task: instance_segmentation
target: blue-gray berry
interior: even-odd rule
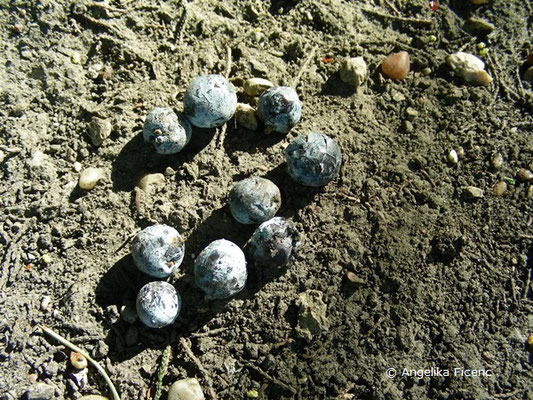
[[[234,87],[227,79],[220,75],[214,74],[209,75],[203,75],[193,79],[186,91],[184,97],[184,113],[192,125],[202,128],[211,128],[219,126],[228,121],[233,115],[236,109],[237,103],[237,95]]]
[[[257,115],[265,124],[269,128],[277,132],[286,133],[301,120],[301,103],[295,90],[289,87],[282,86],[280,87],[274,87],[267,90],[260,96],[257,111]]]
[[[197,285],[201,288],[209,299],[224,299],[230,297],[239,292],[244,288],[247,277],[247,272],[245,256],[243,252],[236,244],[224,239],[220,239],[212,242],[204,249],[200,253],[196,259],[194,265],[194,272]]]
[[[342,159],[340,148],[334,140],[325,134],[312,132],[307,135],[300,135],[286,148],[285,153],[289,174],[294,180],[302,185],[316,187],[323,186],[335,178],[339,171]]]
[[[230,199],[229,202],[230,210],[234,218],[239,222],[245,224],[257,224],[265,221],[273,217],[278,210],[281,204],[281,196],[279,188],[271,181],[265,178],[253,176],[241,181],[234,185],[229,195]]]
[[[144,229],[136,235],[132,242],[131,251],[136,266],[143,272],[151,276],[158,278],[163,278],[167,277],[175,271],[183,261],[185,249],[184,242],[177,230],[169,226],[161,224],[157,224]]]
[[[182,150],[185,145],[189,142],[192,132],[192,128],[190,124],[182,114],[176,114],[171,108],[154,108],[146,117],[143,129],[143,137],[146,142],[152,143],[157,153],[162,154],[173,154]]]
[[[300,236],[293,223],[281,217],[275,217],[263,223],[257,228],[252,237],[249,246],[249,252],[255,264],[270,267],[275,267],[282,266],[287,264],[293,252],[300,244],[299,240]]]
[[[153,328],[161,328],[171,324],[176,320],[181,308],[181,299],[175,288],[167,282],[161,281],[155,281],[144,285],[139,291],[136,302],[136,307],[139,318],[146,326]]]

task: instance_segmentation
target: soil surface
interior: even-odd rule
[[[516,174],[522,168],[533,170],[532,85],[523,79],[532,39],[530,0],[495,0],[479,6],[461,0],[437,2],[388,0],[225,1],[13,1],[0,4],[0,180],[0,393],[3,399],[77,398],[87,394],[111,395],[96,368],[89,366],[86,385],[70,364],[68,349],[43,333],[40,326],[47,326],[91,354],[107,371],[123,399],[152,399],[164,349],[170,349],[163,382],[163,397],[174,380],[197,377],[207,398],[320,399],[533,399],[533,354],[526,341],[532,332],[533,184]],[[202,73],[228,73],[242,102],[255,103],[243,95],[243,80],[256,76],[296,88],[303,105],[302,121],[286,135],[247,130],[230,120],[224,129],[194,129],[191,142],[177,155],[161,156],[142,141],[144,116],[155,106],[180,109],[188,82]],[[304,240],[285,270],[259,269],[250,263],[246,289],[229,301],[207,301],[195,284],[191,268],[196,255],[213,240],[224,238],[244,247],[256,227],[238,224],[228,211],[228,194],[234,183],[252,174],[267,177],[279,186],[283,202],[278,214],[293,220]],[[128,247],[133,234],[155,222],[174,226],[186,240],[186,256],[179,271],[166,280],[180,291],[184,307],[175,325],[158,330],[144,327],[133,312],[137,291],[151,279],[135,269]],[[295,136],[312,131],[323,132],[337,140],[344,158],[338,178],[321,189],[296,185],[287,174],[283,150]],[[488,87],[470,85],[448,68],[444,57],[461,50],[481,56],[493,81]],[[411,70],[404,80],[391,80],[381,75],[380,64],[389,53],[402,50],[411,54]],[[363,56],[370,73],[358,90],[341,81],[339,71],[344,57]],[[103,177],[91,191],[78,188],[80,169],[99,167]],[[135,186],[146,173],[162,173],[144,191]],[[447,160],[452,149],[458,153],[458,163]]]

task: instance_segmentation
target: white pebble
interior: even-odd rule
[[[76,172],[80,172],[82,167],[81,163],[76,161],[75,163],[74,161],[73,167]]]
[[[93,189],[101,177],[101,172],[99,168],[90,167],[81,172],[79,180],[79,186],[81,189],[88,190]]]
[[[489,85],[492,81],[492,79],[484,69],[485,65],[483,61],[474,55],[463,52],[457,52],[446,57],[446,61],[450,68],[467,81],[467,82],[485,86]]]
[[[196,378],[190,378],[186,379],[183,379],[176,382],[170,387],[168,394],[168,400],[204,400],[205,398],[200,385]]]
[[[484,192],[482,189],[472,186],[468,186],[466,187],[465,188],[465,192],[467,196],[468,197],[474,199],[483,198],[484,196]]]
[[[51,301],[51,297],[49,296],[44,296],[41,301],[40,305],[40,309],[41,311],[45,311],[47,310],[49,306]]]
[[[238,103],[236,108],[235,117],[237,124],[247,129],[254,131],[258,129],[258,123],[254,107],[244,103]]]
[[[446,57],[446,61],[452,70],[457,71],[461,75],[468,71],[472,72],[484,70],[485,66],[484,62],[480,59],[474,55],[464,52],[457,52]]]
[[[448,154],[448,161],[453,164],[457,164],[459,160],[458,154],[457,154],[456,150],[452,149]]]
[[[366,63],[362,57],[355,57],[353,58],[346,58],[343,62],[340,71],[340,76],[342,81],[355,87],[359,87],[364,81],[368,73],[368,68]]]
[[[252,96],[258,96],[262,94],[266,90],[273,87],[273,83],[265,79],[259,78],[252,78],[244,81],[244,90],[247,95]]]

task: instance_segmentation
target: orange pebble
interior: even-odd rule
[[[393,53],[386,58],[382,64],[382,72],[388,77],[394,79],[404,79],[407,75],[409,71],[410,67],[410,61],[408,53],[405,51],[401,51],[397,53]]]

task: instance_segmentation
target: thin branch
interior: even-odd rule
[[[388,14],[382,13],[382,12],[367,8],[361,8],[364,12],[383,18],[395,20],[412,24],[429,25],[433,24],[433,20],[429,19],[420,18],[406,17],[396,16]]]
[[[43,332],[70,349],[83,355],[97,370],[102,376],[109,387],[113,398],[113,400],[120,400],[120,397],[106,371],[101,367],[99,363],[92,358],[89,354],[82,349],[49,328],[41,325]]]
[[[212,381],[207,371],[198,358],[194,355],[186,338],[182,337],[180,339],[180,343],[182,347],[185,352],[194,363],[202,375],[207,384],[209,394],[212,400],[217,400],[217,396],[212,386]]]
[[[316,45],[310,52],[308,56],[300,68],[296,76],[293,80],[290,86],[295,89],[296,89],[303,74],[305,72],[314,56],[317,50],[317,49]]]

